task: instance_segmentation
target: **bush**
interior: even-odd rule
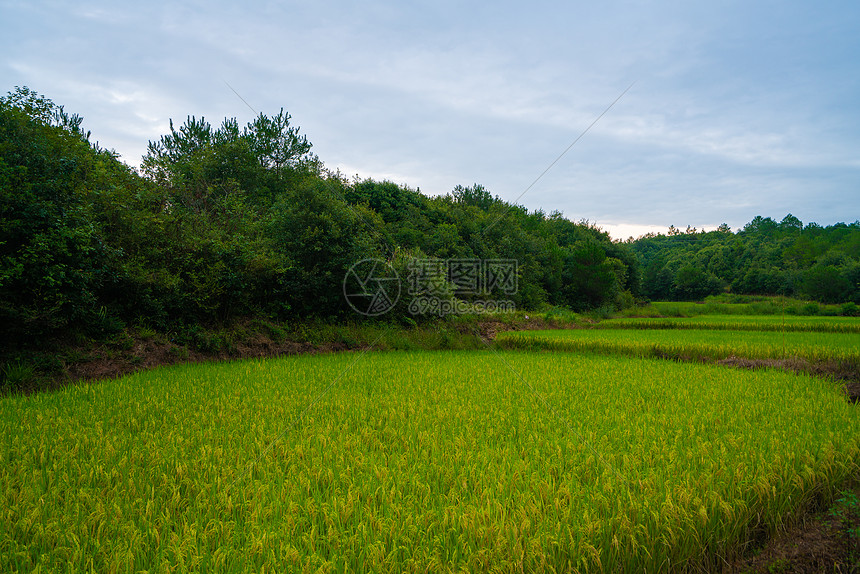
[[[845,316],[850,316],[855,317],[860,316],[860,306],[853,302],[849,302],[842,305],[840,309],[840,315]]]
[[[36,370],[32,365],[19,359],[13,362],[9,362],[0,369],[0,382],[2,382],[2,387],[5,392],[12,392],[23,388],[35,380],[36,376]]]
[[[852,290],[849,281],[844,277],[839,268],[832,265],[817,265],[803,273],[803,292],[813,299],[827,303],[839,303],[850,298]]]
[[[820,307],[818,303],[811,302],[802,306],[798,311],[798,315],[811,316],[819,314]]]

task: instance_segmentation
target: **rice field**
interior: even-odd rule
[[[816,302],[799,300],[791,298],[769,297],[761,297],[760,300],[743,303],[730,303],[717,299],[708,298],[703,302],[688,302],[656,301],[651,303],[651,307],[662,315],[684,317],[704,315],[737,315],[760,316],[799,315],[803,316],[816,315],[836,316],[840,314],[842,306],[833,304],[823,304]]]
[[[715,329],[627,329],[593,329],[505,332],[499,334],[496,341],[500,347],[537,350],[541,349],[622,354],[640,357],[664,357],[702,359],[722,359],[735,356],[753,359],[801,358],[814,362],[837,361],[860,364],[860,333],[744,331],[735,331]]]
[[[693,317],[667,318],[622,318],[605,320],[596,325],[597,328],[620,329],[692,329],[809,332],[854,333],[860,333],[860,317],[788,316],[710,315],[702,315]]]
[[[774,531],[814,496],[829,496],[860,462],[860,417],[829,382],[781,372],[729,370],[707,365],[569,353],[425,352],[350,353],[162,368],[95,385],[72,386],[54,393],[0,398],[0,571],[186,572],[190,571],[245,572],[669,571],[711,566],[738,551],[753,530]]]

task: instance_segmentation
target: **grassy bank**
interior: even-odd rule
[[[127,328],[107,338],[39,341],[18,349],[6,349],[0,352],[0,392],[32,392],[57,388],[74,381],[106,378],[162,365],[363,349],[371,347],[376,350],[453,350],[484,349],[499,331],[525,329],[552,329],[577,326],[584,317],[559,309],[539,313],[521,312],[492,315],[450,316],[439,318],[425,318],[419,322],[408,319],[400,321],[333,321],[277,322],[266,318],[248,319],[227,324],[203,326],[195,325],[162,333],[143,325]]]

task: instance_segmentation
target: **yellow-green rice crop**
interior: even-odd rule
[[[791,298],[763,297],[758,301],[746,303],[728,303],[708,297],[704,302],[674,302],[668,301],[651,303],[651,307],[666,316],[728,315],[781,315],[785,313],[792,315],[796,314],[800,311],[807,311],[811,314],[838,315],[841,310],[841,305],[826,305],[810,301],[804,301]]]
[[[850,333],[790,332],[786,333],[770,332],[690,329],[647,330],[627,329],[580,329],[576,330],[528,331],[499,333],[496,340],[500,346],[509,348],[546,349],[573,351],[609,352],[642,357],[672,357],[721,359],[735,356],[755,359],[800,358],[812,361],[841,361],[855,364],[860,363],[860,334]]]
[[[773,331],[833,332],[838,333],[860,333],[860,318],[852,317],[795,316],[711,315],[679,318],[626,318],[605,320],[598,324],[597,328],[668,329],[695,329]]]
[[[53,393],[0,399],[0,571],[271,571],[664,571],[704,563],[715,555],[727,555],[755,528],[774,529],[815,494],[829,494],[855,468],[860,454],[860,417],[828,382],[785,373],[734,371],[711,366],[617,357],[511,352],[397,352],[300,357],[159,369],[92,386],[75,386]]]

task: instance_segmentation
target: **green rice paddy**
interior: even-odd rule
[[[598,324],[597,328],[619,329],[623,328],[636,329],[698,329],[721,330],[774,331],[851,333],[860,333],[860,317],[789,316],[709,315],[692,317],[670,318],[625,318],[605,320]]]
[[[730,357],[741,357],[755,359],[771,359],[798,358],[813,361],[841,361],[855,364],[860,363],[860,333],[744,331],[733,331],[722,329],[636,329],[618,328],[508,332],[500,333],[496,342],[507,348],[547,349],[563,351],[583,351],[620,354],[643,357],[659,357],[724,359]]]
[[[572,353],[450,351],[426,352],[349,353],[164,368],[98,384],[73,386],[53,393],[0,398],[0,571],[184,572],[499,571],[663,571],[712,567],[735,554],[754,531],[774,532],[813,497],[832,495],[860,461],[860,417],[832,382],[775,371],[739,371],[708,365]]]

